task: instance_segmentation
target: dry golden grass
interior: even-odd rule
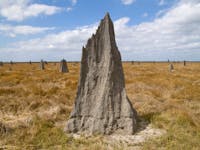
[[[7,64],[0,68],[0,128],[4,127],[4,130],[0,129],[0,146],[10,149],[99,149],[124,149],[124,145],[111,147],[104,143],[100,135],[91,139],[81,139],[77,140],[72,138],[63,132],[63,128],[68,117],[71,111],[76,94],[77,84],[78,83],[80,63],[68,63],[70,72],[65,74],[58,72],[59,64],[49,63],[44,71],[39,70],[39,63],[30,64],[26,63],[18,63],[13,65]],[[136,109],[140,117],[145,119],[151,123],[156,127],[165,129],[168,132],[160,138],[148,141],[142,145],[142,149],[199,149],[200,147],[200,63],[189,63],[185,66],[181,63],[174,63],[175,71],[169,72],[169,63],[143,63],[137,64],[123,63],[126,82],[126,88],[128,96]],[[8,130],[4,133],[6,126]]]

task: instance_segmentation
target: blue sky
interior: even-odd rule
[[[113,21],[115,26],[116,40],[123,60],[196,60],[200,60],[200,0],[0,0],[0,61],[30,61],[28,60],[38,61],[42,59],[54,61],[58,61],[64,58],[68,60],[80,60],[81,56],[81,47],[86,44],[87,40],[96,29],[100,20],[104,17],[105,13],[109,12]]]

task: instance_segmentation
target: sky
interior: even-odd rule
[[[185,60],[200,61],[200,0],[0,0],[0,61],[39,61],[42,59],[49,61],[59,61],[64,58],[68,61],[80,61],[81,58],[82,48],[93,33],[95,33],[100,21],[108,11],[114,23],[117,45],[124,61],[140,60],[143,61],[164,61],[168,60],[179,61]]]

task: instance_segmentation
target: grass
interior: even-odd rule
[[[46,70],[40,71],[38,63],[29,64],[25,63],[13,64],[15,65],[6,64],[0,68],[0,122],[2,127],[9,128],[8,133],[1,132],[0,137],[0,145],[12,149],[100,149],[125,149],[130,147],[126,145],[114,145],[110,146],[103,142],[103,136],[96,136],[92,138],[82,138],[78,140],[71,137],[63,132],[63,129],[71,111],[75,98],[79,75],[80,63],[68,63],[69,73],[63,74],[58,71],[59,64],[49,63],[45,66]],[[199,149],[200,145],[200,63],[189,63],[185,66],[181,63],[174,63],[174,72],[169,72],[169,63],[141,63],[139,64],[123,63],[126,85],[127,94],[133,105],[136,109],[140,117],[152,123],[155,127],[164,129],[168,132],[160,138],[150,140],[142,144],[142,149],[181,149],[185,150],[192,149]],[[11,66],[12,70],[9,69]]]

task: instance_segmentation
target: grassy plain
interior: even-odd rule
[[[68,63],[70,73],[59,73],[59,63],[48,63],[42,72],[39,68],[39,63],[18,63],[16,64],[5,64],[0,69],[0,148],[15,149],[82,149],[86,150],[93,149],[124,149],[123,145],[111,146],[103,142],[103,136],[97,136],[88,139],[84,138],[80,139],[74,139],[62,131],[72,109],[75,97],[79,75],[80,63]],[[169,63],[141,63],[139,64],[123,63],[126,85],[127,94],[140,117],[146,120],[157,128],[161,128],[167,131],[162,137],[150,140],[140,145],[142,149],[173,149],[177,150],[200,149],[200,63],[189,63],[185,66],[181,63],[174,63],[175,71],[169,72]]]

